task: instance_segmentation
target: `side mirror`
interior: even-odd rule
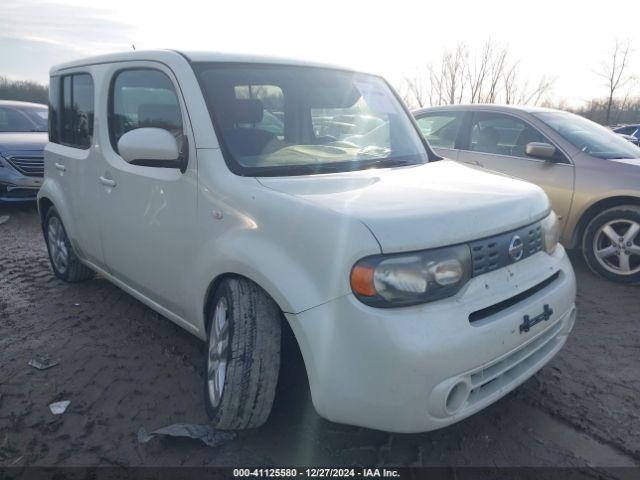
[[[547,143],[539,142],[531,142],[526,145],[525,152],[529,156],[547,159],[552,159],[555,155],[556,151],[555,147]]]
[[[175,168],[179,168],[178,162],[180,155],[179,148],[176,139],[169,131],[159,128],[138,128],[127,132],[118,140],[118,150],[121,157],[130,164],[149,166]]]

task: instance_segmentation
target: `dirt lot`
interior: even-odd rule
[[[103,279],[68,286],[52,276],[36,213],[32,207],[0,207],[0,215],[9,214],[11,219],[0,227],[0,466],[47,465],[276,465],[336,465],[627,466],[640,464],[640,288],[613,285],[590,275],[577,255],[572,256],[578,277],[578,323],[567,345],[551,363],[518,390],[477,415],[444,430],[415,435],[398,435],[334,424],[319,418],[311,405],[305,379],[294,356],[286,359],[272,416],[264,428],[241,434],[235,441],[214,449],[188,439],[155,439],[139,445],[136,434],[141,425],[149,431],[175,422],[206,423],[202,399],[201,362],[203,347],[199,341]],[[53,369],[39,371],[26,365],[35,355],[48,355],[61,361]],[[60,400],[72,401],[65,414],[52,416],[47,404]]]

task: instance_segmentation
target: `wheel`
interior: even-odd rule
[[[640,283],[640,206],[626,205],[608,209],[595,216],[588,225],[584,233],[582,247],[583,255],[587,264],[592,271],[601,276],[612,281],[622,283]]]
[[[230,430],[256,428],[265,423],[270,413],[274,399],[280,364],[281,324],[281,313],[274,301],[253,282],[238,278],[229,278],[220,284],[212,300],[208,323],[204,386],[206,411],[215,427]]]
[[[46,214],[44,225],[44,234],[49,256],[50,262],[55,275],[59,278],[67,282],[77,282],[87,280],[93,277],[94,273],[91,269],[82,264],[74,252],[59,215],[55,207],[51,207]]]

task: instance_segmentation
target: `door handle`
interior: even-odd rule
[[[482,164],[479,162],[475,160],[470,160],[463,162],[472,165],[478,166],[482,167]]]
[[[112,188],[116,186],[116,182],[114,180],[106,178],[107,177],[101,176],[100,175],[99,179],[102,184],[109,187],[113,187]]]
[[[56,169],[63,172],[67,170],[66,169],[65,165],[55,162],[57,163],[54,164]]]

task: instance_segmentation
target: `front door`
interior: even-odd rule
[[[110,81],[105,85],[104,98],[108,97],[108,134],[101,128],[102,156],[104,160],[98,168],[98,182],[101,193],[101,219],[103,247],[106,265],[111,274],[150,300],[166,310],[174,320],[187,322],[190,303],[190,274],[193,270],[196,214],[197,175],[194,142],[184,103],[171,70],[164,66],[153,62],[136,62],[114,66],[109,73]],[[188,164],[184,169],[128,164],[118,153],[118,140],[128,131],[142,127],[164,128],[174,135]]]
[[[525,121],[512,115],[492,112],[474,112],[465,143],[459,154],[458,160],[534,183],[543,188],[550,199],[554,210],[558,214],[562,228],[569,213],[573,196],[574,174],[573,166],[560,150],[556,150],[556,156],[552,159],[533,158],[526,154],[526,145],[531,142],[552,143],[542,133]]]

